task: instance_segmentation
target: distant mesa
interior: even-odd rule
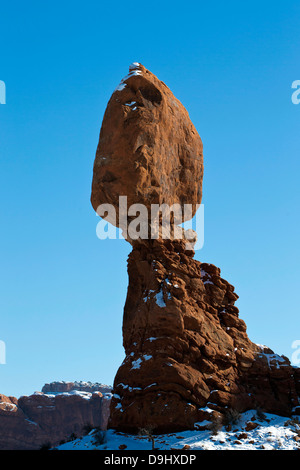
[[[87,392],[92,393],[97,391],[103,393],[103,394],[112,392],[112,387],[107,385],[102,384],[82,381],[69,382],[63,381],[57,381],[45,384],[42,389],[42,393],[49,394],[58,394],[72,391]]]

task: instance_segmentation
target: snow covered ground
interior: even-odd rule
[[[276,415],[266,414],[264,420],[258,418],[255,410],[251,410],[241,414],[237,423],[231,425],[231,430],[226,430],[224,426],[217,430],[201,430],[187,431],[154,436],[156,450],[180,450],[184,449],[192,451],[199,450],[300,450],[300,419],[296,417],[292,418],[280,417]],[[93,430],[87,435],[81,438],[68,442],[57,447],[58,450],[152,450],[152,444],[145,436],[131,435],[110,430],[104,432]],[[251,430],[245,430],[249,428],[249,422],[254,423],[257,427]]]

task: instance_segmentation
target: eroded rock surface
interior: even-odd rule
[[[201,263],[185,253],[184,242],[155,241],[149,246],[136,244],[128,259],[129,286],[124,312],[123,331],[124,345],[126,356],[116,375],[111,411],[110,426],[120,430],[137,432],[139,428],[152,427],[157,433],[193,428],[195,423],[212,418],[211,410],[223,414],[229,408],[243,411],[253,408],[261,408],[265,411],[289,416],[297,405],[299,389],[299,370],[292,368],[288,359],[277,355],[272,351],[252,343],[247,336],[245,323],[239,316],[238,308],[234,304],[238,297],[229,283],[220,277],[220,269],[211,264]]]

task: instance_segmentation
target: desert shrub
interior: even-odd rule
[[[256,419],[258,419],[260,421],[266,421],[266,417],[267,418],[265,414],[261,408],[259,406],[256,410]]]
[[[212,432],[210,433],[213,435],[217,435],[220,430],[221,432],[223,425],[223,421],[221,417],[222,416],[213,416],[211,422],[207,427],[208,430]]]
[[[298,417],[296,416],[297,417],[293,417],[286,421],[285,424],[287,426],[299,427],[300,425],[300,421]]]
[[[225,412],[223,420],[224,425],[228,426],[229,425],[236,425],[239,421],[241,416],[238,410],[230,408]]]
[[[93,435],[94,441],[94,445],[98,446],[101,445],[105,444],[107,442],[107,438],[106,431],[100,430],[99,428]]]
[[[145,436],[152,444],[152,450],[156,449],[155,448],[155,438],[153,434],[154,428],[154,426],[150,425],[144,428],[140,428],[138,434],[141,436]]]
[[[300,422],[298,417],[292,417],[292,418],[288,420],[285,422],[285,426],[287,426],[291,427],[293,432],[295,432],[300,438]]]

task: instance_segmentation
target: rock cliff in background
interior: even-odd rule
[[[71,382],[61,381],[56,381],[49,384],[45,384],[42,389],[42,393],[49,394],[54,394],[75,391],[89,392],[92,393],[94,392],[109,393],[112,391],[112,387],[100,383],[96,383],[80,381]]]
[[[157,433],[193,428],[195,424],[233,408],[242,411],[252,408],[260,408],[269,412],[287,415],[298,411],[299,369],[292,368],[287,358],[276,355],[270,349],[253,344],[247,336],[245,323],[239,316],[235,302],[238,297],[229,283],[220,277],[220,270],[215,266],[194,260],[192,250],[183,239],[177,240],[175,234],[176,220],[172,220],[175,235],[166,240],[160,231],[158,239],[134,239],[125,232],[125,238],[134,246],[128,261],[129,284],[123,319],[123,340],[126,356],[116,375],[109,426],[118,430],[134,432],[149,426]],[[119,196],[127,196],[128,205],[143,204],[149,209],[155,204],[191,204],[190,219],[201,202],[203,169],[202,143],[185,109],[163,82],[158,79],[140,64],[135,63],[112,95],[104,115],[94,166],[91,201],[95,211],[103,203],[112,204],[119,215]],[[118,217],[116,221],[105,219],[123,228],[124,220]],[[133,214],[127,214],[125,223],[131,222]]]
[[[0,395],[0,450],[32,450],[39,449],[46,444],[56,445],[64,440],[68,440],[71,435],[82,436],[86,427],[106,429],[109,413],[111,394],[104,395],[98,391],[93,393],[73,391],[54,395],[48,395],[38,392],[32,395],[17,398]]]

